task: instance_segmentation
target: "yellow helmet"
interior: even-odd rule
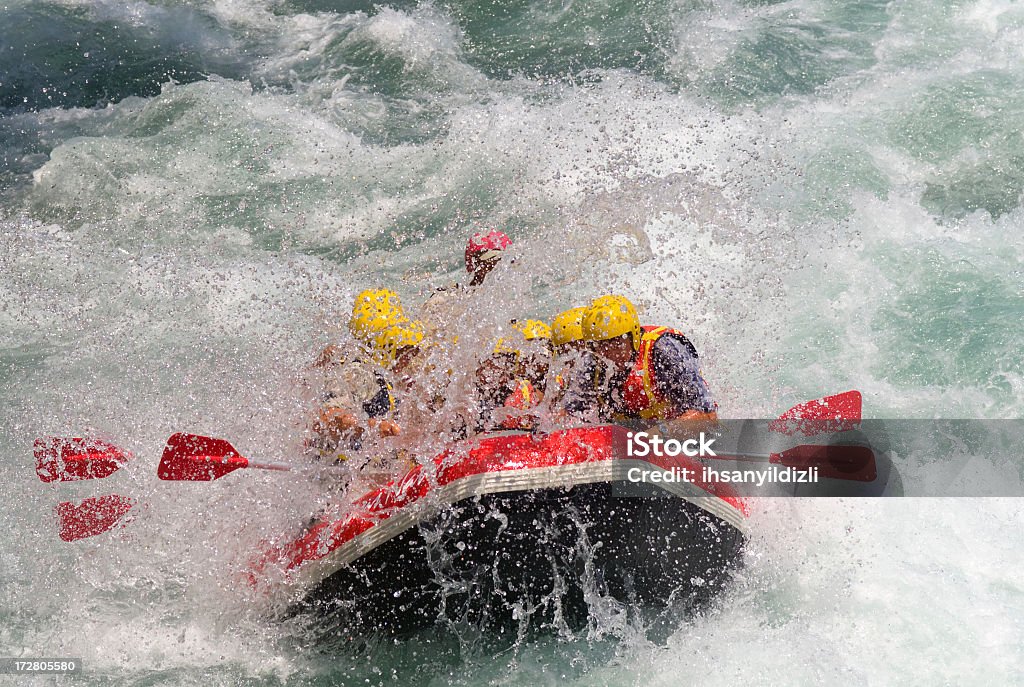
[[[525,321],[513,323],[513,326],[521,332],[526,340],[529,341],[536,339],[546,339],[550,340],[552,337],[552,329],[545,323],[538,320],[525,320]]]
[[[367,344],[372,343],[372,339],[383,330],[407,319],[403,312],[398,295],[390,289],[366,289],[358,294],[354,301],[352,315],[349,321],[349,328],[354,336]]]
[[[582,323],[583,317],[587,310],[587,306],[580,306],[565,311],[557,315],[553,320],[550,328],[552,333],[551,338],[552,344],[556,347],[583,339]]]
[[[544,322],[537,320],[524,320],[522,321],[513,321],[511,326],[523,336],[521,340],[517,337],[503,337],[499,338],[493,350],[494,354],[508,353],[521,357],[524,353],[524,348],[528,348],[532,352],[536,352],[539,346],[545,350],[550,346],[551,328]],[[524,347],[525,342],[535,342]]]
[[[376,359],[381,364],[388,367],[393,363],[400,349],[409,346],[419,346],[424,338],[424,332],[422,324],[418,321],[411,321],[404,319],[382,330],[374,337],[373,346]]]
[[[362,291],[355,297],[353,311],[362,306],[371,306],[380,310],[402,310],[399,296],[393,290],[385,288],[380,289],[366,289]]]
[[[642,334],[638,316],[634,305],[624,297],[616,295],[606,295],[593,300],[582,318],[581,327],[584,340],[597,341],[611,339],[629,333],[631,336],[634,349],[638,349]]]

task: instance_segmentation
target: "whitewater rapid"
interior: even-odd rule
[[[687,2],[331,2],[319,0],[13,1],[0,8],[0,515],[9,528],[0,550],[0,653],[81,656],[89,669],[82,684],[385,684],[400,678],[422,684],[1013,684],[1024,681],[1024,540],[1020,499],[945,499],[765,501],[755,506],[745,568],[718,606],[658,643],[611,609],[581,636],[543,638],[500,655],[420,637],[357,655],[325,656],[309,645],[301,625],[265,621],[231,578],[254,545],[303,521],[324,499],[309,482],[256,474],[210,484],[160,484],[154,466],[165,439],[179,429],[229,438],[244,451],[287,460],[299,450],[309,399],[307,367],[320,347],[341,335],[354,292],[389,285],[415,305],[437,286],[461,279],[464,239],[479,227],[500,226],[513,236],[515,262],[495,274],[495,312],[544,318],[606,292],[626,293],[648,321],[680,327],[695,341],[724,417],[772,417],[797,402],[852,388],[863,391],[866,417],[1014,419],[1024,414],[1024,230],[1024,9],[1012,2]],[[84,432],[108,436],[138,457],[110,480],[49,488],[34,478],[33,438]],[[129,529],[70,545],[57,540],[51,511],[56,501],[115,491],[132,494],[146,505]]]

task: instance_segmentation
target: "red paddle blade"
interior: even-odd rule
[[[874,453],[870,447],[855,445],[802,445],[770,456],[770,462],[798,469],[819,468],[818,477],[866,482],[873,482],[877,477],[877,469]]]
[[[87,498],[77,505],[72,502],[61,502],[56,506],[59,528],[59,535],[62,540],[69,542],[97,535],[113,528],[117,523],[134,505],[134,501],[130,498],[115,494]]]
[[[862,417],[862,395],[857,389],[802,403],[789,409],[769,425],[770,430],[788,435],[801,434],[807,436],[816,434],[848,431],[859,425]]]
[[[119,469],[132,458],[132,454],[108,442],[98,439],[76,437],[72,438],[48,437],[34,440],[34,453],[36,460],[36,471],[40,480],[47,483],[57,481],[73,481],[105,478]]]
[[[224,440],[198,435],[183,433],[176,433],[169,438],[158,467],[158,477],[162,480],[201,481],[213,481],[237,469],[247,467],[249,461],[237,452],[231,444]]]

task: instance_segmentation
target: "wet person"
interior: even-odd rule
[[[581,319],[581,331],[593,354],[595,399],[601,421],[643,420],[656,421],[680,420],[691,421],[713,421],[717,419],[716,405],[700,372],[700,360],[695,347],[683,333],[665,326],[641,326],[635,307],[627,298],[617,295],[607,295],[593,300]]]

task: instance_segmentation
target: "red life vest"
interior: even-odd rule
[[[523,379],[516,380],[516,388],[508,397],[504,403],[504,406],[523,410],[528,409],[537,403],[536,397],[537,393],[530,381]]]
[[[509,396],[504,403],[504,407],[522,410],[528,410],[539,403],[540,396],[529,380],[519,379],[516,388]],[[502,423],[502,427],[506,429],[529,429],[533,424],[533,419],[527,416],[507,417]]]
[[[642,326],[643,333],[633,366],[623,384],[622,397],[626,417],[659,420],[671,419],[678,414],[671,403],[658,391],[652,366],[652,355],[655,342],[664,334],[674,334],[686,338],[681,332],[664,326]]]

